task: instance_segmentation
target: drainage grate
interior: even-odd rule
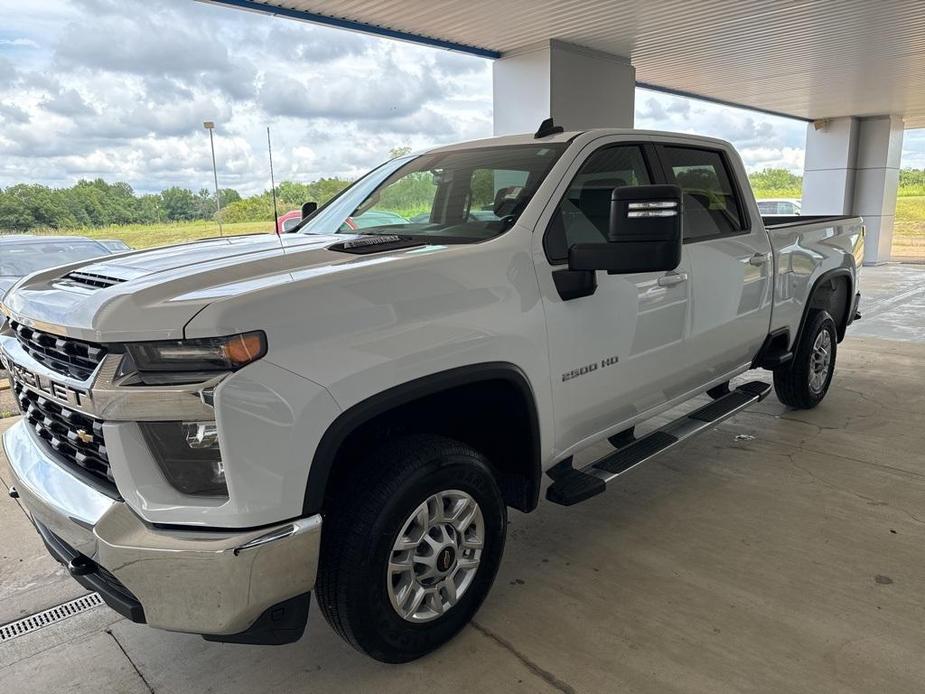
[[[92,593],[76,599],[23,618],[0,627],[0,643],[22,636],[104,604],[98,593]]]

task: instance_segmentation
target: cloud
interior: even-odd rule
[[[26,38],[18,38],[14,39],[0,39],[0,46],[23,47],[38,48],[39,44],[34,40]]]
[[[656,120],[661,120],[666,118],[666,110],[660,101],[653,96],[645,100],[644,105],[642,109],[637,108],[636,113],[637,118]]]
[[[0,89],[4,89],[13,85],[18,79],[19,75],[18,71],[10,61],[0,56]]]
[[[801,121],[773,116],[650,90],[637,89],[636,127],[705,135],[729,141],[737,148],[749,171],[764,168],[785,168],[797,172],[802,171],[806,125]]]
[[[42,104],[46,110],[60,115],[67,116],[95,115],[96,111],[86,102],[79,92],[74,89],[63,89],[54,96],[45,100]]]
[[[27,124],[30,120],[29,114],[22,108],[13,103],[0,103],[0,118],[10,124]]]
[[[303,80],[294,76],[272,74],[267,76],[258,94],[258,103],[269,115],[305,118],[320,118],[379,122],[407,117],[415,113],[429,102],[440,98],[444,90],[430,74],[415,75],[393,64],[383,68],[383,74],[369,74],[362,71],[347,75],[339,75],[323,85],[314,80]]]
[[[372,51],[372,46],[367,36],[353,32],[341,31],[290,22],[280,24],[272,29],[267,38],[267,43],[284,49],[298,60],[313,63],[325,63],[353,56],[360,56]]]
[[[901,167],[906,168],[912,168],[925,169],[925,129],[905,130],[901,160]]]
[[[488,71],[488,64],[485,60],[469,55],[454,52],[444,51],[434,53],[433,62],[434,69],[443,74],[449,76],[457,76],[475,74],[480,74],[485,75]]]
[[[211,184],[211,153],[202,120],[216,121],[215,143],[220,183],[250,194],[269,187],[265,126],[272,126],[276,174],[304,182],[322,176],[357,176],[386,159],[391,148],[408,145],[417,150],[449,142],[487,137],[491,134],[491,62],[481,58],[186,0],[46,0],[41,3],[12,3],[4,12],[3,38],[0,42],[0,187],[23,181],[68,186],[80,177],[102,176],[108,180],[124,180],[143,193],[176,184],[196,189]],[[748,168],[778,165],[800,170],[805,124],[647,90],[637,90],[637,127],[709,134],[729,140],[740,148]],[[905,161],[921,161],[925,139],[908,134]]]

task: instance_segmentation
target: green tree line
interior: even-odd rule
[[[0,190],[0,230],[25,231],[38,228],[65,229],[120,225],[187,221],[212,218],[216,210],[215,195],[204,188],[197,193],[182,187],[171,187],[159,193],[138,195],[128,183],[119,182],[110,184],[100,178],[91,181],[81,180],[69,188],[53,188],[36,184],[18,184]],[[242,199],[234,189],[222,189],[220,193],[222,205],[230,205]]]
[[[0,190],[0,231],[29,231],[35,229],[71,229],[117,225],[212,220],[216,218],[215,195],[204,188],[197,192],[181,187],[172,187],[155,194],[138,194],[125,182],[109,183],[101,179],[90,180],[82,180],[68,188],[53,188],[36,184],[18,184]],[[313,201],[321,205],[351,183],[346,178],[328,177],[305,183],[286,181],[276,186],[277,206],[280,214],[300,207],[303,202]],[[221,221],[230,223],[273,220],[272,192],[266,191],[244,198],[234,189],[221,189]],[[785,169],[765,169],[749,174],[752,186],[760,197],[800,197],[803,178]],[[388,192],[382,203],[408,214],[416,213],[416,202],[432,191],[434,184],[429,174],[414,175]],[[900,173],[900,196],[925,196],[925,169],[903,169]],[[403,154],[404,150],[394,150],[393,156]]]

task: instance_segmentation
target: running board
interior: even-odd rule
[[[640,464],[713,427],[763,399],[770,393],[771,385],[760,381],[752,381],[739,386],[728,394],[682,417],[579,470],[570,467],[557,469],[554,482],[547,488],[546,497],[551,502],[566,506],[574,505],[604,491],[608,483]]]

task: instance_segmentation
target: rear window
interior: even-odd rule
[[[685,241],[694,241],[741,233],[745,227],[742,208],[733,182],[733,178],[723,155],[720,151],[686,147],[666,146],[662,148],[662,155],[670,180],[681,187],[684,201],[684,214],[683,221]]]

